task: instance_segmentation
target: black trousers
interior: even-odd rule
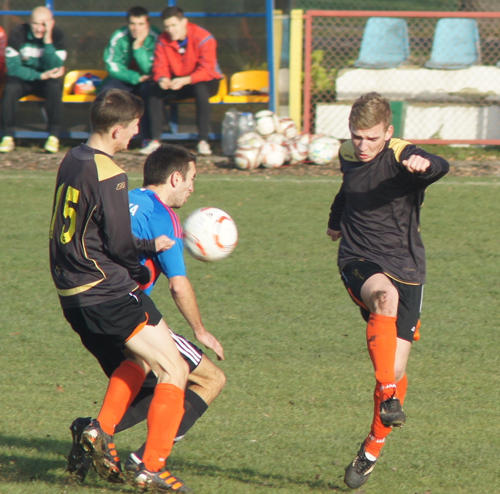
[[[62,100],[63,78],[31,81],[27,81],[13,76],[7,76],[2,99],[1,110],[1,124],[3,135],[13,135],[16,124],[16,110],[19,99],[25,95],[32,94],[45,98],[44,105],[47,117],[47,130],[49,134],[59,136],[62,119]]]
[[[215,79],[208,81],[203,81],[198,83],[185,86],[179,90],[163,90],[156,84],[151,86],[147,95],[147,113],[149,117],[150,128],[152,139],[160,139],[164,123],[164,104],[181,99],[194,98],[196,106],[196,124],[200,140],[207,140],[209,131],[211,110],[210,107],[209,98],[217,93],[219,85],[219,80]]]
[[[98,92],[103,92],[110,89],[121,89],[132,93],[142,98],[145,104],[145,113],[141,119],[139,132],[142,139],[151,139],[151,133],[149,129],[149,125],[148,110],[146,106],[147,96],[151,89],[156,84],[150,81],[143,82],[136,85],[130,84],[114,78],[108,77],[103,82]]]

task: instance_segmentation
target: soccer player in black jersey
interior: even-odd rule
[[[373,469],[387,436],[393,427],[403,426],[406,418],[402,408],[407,388],[406,367],[413,339],[418,339],[423,288],[425,280],[425,253],[420,234],[420,211],[426,187],[448,173],[449,165],[444,159],[426,152],[408,142],[393,137],[390,103],[377,93],[368,93],[358,98],[352,106],[349,118],[351,139],[343,143],[339,153],[343,181],[331,207],[327,234],[334,242],[340,239],[338,262],[341,277],[350,296],[359,307],[367,323],[366,332],[367,346],[375,370],[374,415],[370,431],[353,461],[347,466],[344,481],[350,488],[357,488],[365,482]]]
[[[128,185],[126,173],[111,159],[116,152],[126,149],[130,140],[138,131],[139,120],[143,112],[143,100],[126,91],[111,89],[100,94],[91,106],[91,120],[92,132],[87,142],[70,150],[61,163],[57,175],[49,239],[51,272],[65,317],[79,335],[84,346],[100,360],[99,352],[119,354],[125,349],[129,357],[118,366],[111,376],[100,412],[82,432],[81,440],[84,448],[91,453],[94,466],[101,476],[112,481],[122,481],[121,465],[113,440],[115,429],[139,391],[148,373],[153,370],[158,380],[148,412],[148,430],[142,465],[135,476],[137,486],[182,492],[189,491],[183,482],[166,470],[165,465],[183,414],[184,391],[189,370],[176,347],[166,323],[150,298],[138,289],[138,285],[149,282],[149,270],[138,262],[138,252],[132,236],[128,205]]]

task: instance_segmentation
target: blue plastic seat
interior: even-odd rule
[[[405,19],[382,17],[370,17],[367,22],[364,30],[358,59],[355,61],[354,66],[365,68],[389,68],[396,67],[408,59],[409,53],[408,26]]]
[[[429,68],[446,69],[457,69],[466,68],[474,64],[479,63],[479,33],[476,19],[458,18],[444,18],[437,21],[430,59],[426,62],[425,66]]]

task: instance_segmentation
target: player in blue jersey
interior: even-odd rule
[[[196,156],[183,147],[172,145],[163,145],[148,156],[144,166],[144,176],[143,187],[128,192],[133,235],[137,238],[150,241],[167,236],[175,242],[169,249],[154,254],[150,251],[142,256],[141,262],[151,270],[151,281],[140,288],[149,295],[162,272],[167,276],[172,296],[178,308],[191,327],[197,340],[215,352],[218,359],[224,359],[224,349],[218,341],[204,326],[193,288],[187,276],[183,252],[183,235],[181,223],[174,209],[179,208],[185,203],[193,191],[196,174]],[[226,379],[222,370],[217,366],[195,345],[180,335],[171,333],[179,351],[189,366],[189,372],[184,404],[185,412],[176,436],[176,441],[182,438],[207,409],[223,388]],[[116,428],[115,433],[128,429],[146,418],[156,382],[155,375],[149,374],[141,390]],[[72,423],[73,446],[68,459],[68,470],[82,481],[88,472],[89,462],[79,447],[79,435],[89,419],[79,418]],[[129,455],[125,465],[126,472],[135,474],[140,468],[144,451],[144,445]],[[105,355],[99,362],[107,374],[124,359],[124,355]]]

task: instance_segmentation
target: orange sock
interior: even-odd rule
[[[397,338],[396,317],[387,316],[371,313],[367,324],[366,335],[368,349],[375,371],[375,377],[382,387],[382,394],[385,400],[395,393],[395,381],[394,370]]]
[[[374,456],[378,457],[385,443],[385,438],[388,436],[392,429],[383,425],[380,419],[380,404],[383,399],[379,381],[375,384],[374,397],[374,411],[372,424],[370,433],[364,442],[365,450]],[[404,403],[408,382],[406,374],[396,384],[396,395],[402,404]]]
[[[174,385],[167,383],[159,383],[156,386],[153,398],[151,402],[148,414],[148,431],[146,444],[143,461],[147,469],[154,472],[158,471],[163,468],[172,448],[174,440],[184,412],[184,390]]]
[[[402,406],[404,403],[408,385],[408,379],[406,373],[396,384],[396,396],[399,400]]]
[[[111,376],[101,409],[97,418],[103,431],[110,435],[114,434],[115,427],[120,421],[143,384],[145,377],[144,370],[137,364],[126,359],[114,372]]]

